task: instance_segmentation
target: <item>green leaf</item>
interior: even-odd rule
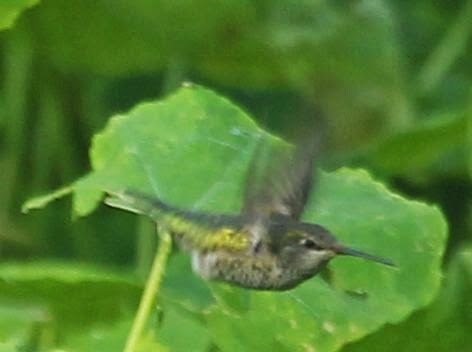
[[[84,331],[74,333],[61,347],[66,351],[78,351],[76,352],[97,351],[105,352],[122,351],[125,345],[127,334],[131,326],[132,320],[133,319],[129,318],[118,321],[114,324],[105,326],[101,325],[97,325],[89,328]]]
[[[60,327],[62,334],[72,330],[81,329],[93,323],[114,321],[127,311],[132,311],[137,304],[140,292],[140,286],[132,276],[122,273],[115,273],[94,267],[75,263],[34,262],[21,264],[15,263],[7,263],[0,265],[0,306],[1,310],[12,309],[24,311],[24,321],[29,323],[54,321],[54,325]],[[6,320],[1,324],[7,324]]]
[[[71,351],[117,351],[123,348],[131,323],[131,315],[137,308],[141,287],[131,275],[108,271],[90,266],[69,263],[47,262],[36,262],[28,264],[11,263],[0,265],[0,339],[20,345],[28,344],[30,335],[35,331],[40,335],[47,329],[50,336],[61,335],[61,347],[70,348]],[[163,324],[163,340],[166,346],[184,346],[185,341],[173,340],[172,331],[178,325],[184,325],[187,333],[195,332],[199,335],[193,341],[196,346],[208,346],[208,338],[200,322],[190,315],[198,309],[204,309],[209,303],[209,293],[205,294],[205,286],[201,281],[194,285],[191,280],[198,281],[195,277],[191,277],[186,288],[192,290],[194,297],[176,302],[182,294],[171,296],[177,289],[173,286],[183,277],[181,273],[167,282],[160,300],[168,307]],[[139,344],[149,347],[154,339],[150,338]],[[182,308],[191,313],[181,313]],[[142,347],[143,352],[150,350]]]
[[[400,322],[414,310],[429,304],[438,289],[441,275],[440,269],[446,236],[446,226],[439,209],[425,204],[406,200],[392,193],[371,178],[367,172],[342,169],[336,172],[321,175],[316,199],[312,199],[305,213],[305,220],[319,223],[327,227],[348,245],[394,260],[399,268],[391,268],[354,258],[337,258],[332,263],[332,281],[330,286],[317,277],[288,292],[255,292],[226,286],[223,290],[212,287],[216,301],[209,299],[203,287],[197,294],[186,283],[186,277],[191,277],[189,265],[178,270],[181,278],[171,294],[177,301],[188,301],[193,313],[199,313],[206,322],[213,341],[222,351],[311,349],[333,351],[380,328],[383,324]],[[75,213],[85,215],[96,208],[104,190],[117,190],[128,187],[157,195],[169,203],[184,207],[218,211],[236,211],[239,207],[245,171],[258,138],[264,133],[245,113],[225,99],[206,89],[196,86],[185,86],[163,101],[142,104],[126,114],[113,117],[104,131],[95,136],[91,150],[92,172],[72,185]],[[268,141],[279,148],[287,147],[280,139],[266,135]],[[166,280],[175,281],[176,270]]]
[[[151,194],[155,194],[173,204],[203,209],[212,209],[222,211],[233,211],[239,208],[241,190],[240,183],[235,181],[244,179],[245,168],[251,156],[258,138],[264,133],[242,110],[210,91],[197,86],[184,86],[174,94],[166,98],[165,102],[142,103],[127,114],[113,117],[104,131],[94,136],[91,152],[91,162],[94,171],[70,186],[74,194],[74,211],[80,216],[87,215],[96,208],[105,190],[120,190],[126,187],[137,189]],[[44,205],[66,192],[55,191],[52,195],[25,203],[24,210]],[[181,187],[189,183],[193,187]]]
[[[22,207],[22,212],[26,213],[32,210],[36,209],[40,209],[44,207],[49,203],[55,200],[63,197],[71,193],[72,189],[66,186],[46,195],[32,198],[25,202]]]
[[[390,174],[408,174],[433,170],[435,166],[440,172],[444,173],[448,171],[456,165],[451,165],[451,154],[460,150],[465,157],[466,153],[461,151],[466,148],[467,134],[467,116],[463,113],[456,113],[452,114],[442,114],[430,119],[423,123],[414,125],[411,129],[389,136],[384,140],[370,147],[366,154],[367,161],[375,168],[383,172]],[[461,171],[466,169],[465,165],[466,163],[465,158],[461,158],[459,167]]]
[[[126,343],[126,339],[132,323],[132,317],[124,317],[123,319],[118,321],[111,325],[97,325],[90,327],[84,331],[74,334],[64,343],[60,346],[66,351],[83,352],[93,351],[108,352],[122,351]],[[167,351],[164,346],[158,344],[155,340],[154,333],[151,331],[141,338],[137,346],[136,352],[163,351]]]
[[[172,306],[167,307],[160,321],[152,321],[149,325],[150,329],[141,338],[137,347],[137,352],[162,351],[177,352],[181,351],[185,352],[188,351],[203,352],[208,351],[210,341],[208,332],[202,323],[187,313]],[[123,350],[132,322],[132,318],[126,317],[114,324],[105,326],[103,325],[97,325],[90,328],[85,331],[73,334],[62,347],[72,351],[90,351],[111,352]]]
[[[48,313],[46,309],[37,304],[24,302],[20,304],[10,299],[3,298],[0,302],[0,341],[5,342],[10,342],[16,345],[20,344],[27,340],[27,338],[31,330],[33,322],[44,322],[48,320]]]
[[[169,307],[165,310],[162,324],[159,328],[157,339],[161,345],[168,347],[170,351],[175,352],[198,351],[208,351],[210,343],[210,337],[208,331],[204,325],[193,317],[186,315],[182,312]]]
[[[348,347],[342,351],[349,352],[363,351],[364,352],[373,351],[377,352],[410,351],[426,352],[431,351],[439,352],[454,351],[467,351],[472,345],[472,338],[470,334],[470,326],[472,326],[472,305],[469,300],[472,295],[472,247],[468,246],[457,253],[448,267],[440,294],[429,307],[412,315],[409,319],[398,325],[389,325],[378,332]]]
[[[21,13],[23,11],[28,8],[33,6],[39,2],[39,0],[2,0],[0,3],[0,30],[8,28],[12,26],[16,19]]]
[[[0,342],[0,352],[14,352],[18,351],[15,344],[11,343],[4,343]]]

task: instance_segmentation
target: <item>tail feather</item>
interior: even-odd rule
[[[147,215],[156,220],[163,211],[170,211],[169,207],[156,198],[133,191],[127,190],[120,192],[109,192],[109,196],[103,201],[109,206],[139,214]]]

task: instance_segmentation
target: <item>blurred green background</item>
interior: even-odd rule
[[[145,273],[152,256],[151,238],[130,236],[136,228],[146,232],[146,226],[127,216],[101,208],[89,217],[71,221],[69,199],[60,200],[43,210],[25,216],[20,213],[21,204],[28,198],[68,184],[89,171],[88,150],[92,135],[101,129],[112,114],[126,111],[139,102],[161,97],[187,81],[203,84],[232,99],[258,119],[260,124],[290,139],[294,131],[304,127],[319,108],[324,117],[317,121],[324,137],[323,169],[334,169],[340,166],[364,167],[402,195],[439,205],[447,217],[450,235],[444,266],[445,274],[444,288],[434,304],[399,326],[387,328],[358,345],[348,346],[347,350],[365,349],[368,344],[376,351],[381,341],[389,341],[384,350],[392,350],[393,346],[439,351],[471,347],[472,339],[466,335],[466,326],[472,324],[472,304],[466,300],[472,291],[471,207],[472,134],[470,130],[472,67],[472,1],[322,1],[304,0],[240,1],[184,0],[174,1],[0,0],[0,255],[2,261],[68,260]],[[451,331],[445,338],[434,341],[434,333],[447,325]]]

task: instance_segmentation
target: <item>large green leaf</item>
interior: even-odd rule
[[[40,0],[2,0],[0,3],[0,30],[8,28],[15,22],[16,18],[20,15],[22,11],[36,4]]]
[[[163,102],[157,102],[141,104],[129,113],[113,117],[105,130],[94,137],[91,153],[93,172],[78,181],[71,188],[65,188],[46,196],[33,199],[26,203],[24,210],[44,206],[49,202],[70,192],[74,191],[74,211],[79,215],[86,215],[97,207],[104,190],[119,190],[125,187],[137,189],[156,195],[176,205],[224,211],[233,211],[238,208],[241,192],[240,181],[243,177],[246,166],[251,156],[259,135],[264,132],[238,108],[211,92],[195,86],[188,86],[183,88]]]
[[[347,342],[363,337],[388,322],[399,322],[413,311],[428,304],[436,293],[441,277],[440,268],[446,233],[445,223],[439,210],[425,204],[406,200],[390,192],[381,184],[373,180],[367,172],[344,169],[328,174],[321,174],[318,193],[306,210],[305,219],[323,224],[349,245],[393,259],[399,267],[394,269],[352,258],[334,259],[331,284],[315,278],[288,292],[255,292],[223,285],[224,291],[213,288],[217,304],[207,297],[202,287],[197,301],[190,298],[195,294],[185,282],[185,277],[193,278],[188,265],[178,270],[180,286],[174,286],[173,296],[179,300],[192,302],[192,312],[200,312],[216,345],[223,350],[274,350],[313,349],[327,351],[335,350]],[[79,215],[85,215],[94,210],[105,191],[131,187],[156,195],[169,202],[184,207],[220,211],[236,211],[239,206],[245,170],[257,140],[262,134],[277,148],[287,148],[282,141],[266,134],[241,110],[212,92],[197,86],[185,86],[163,101],[141,104],[129,113],[112,118],[105,130],[94,138],[91,154],[93,171],[70,187],[74,195],[74,210]],[[168,280],[172,281],[174,276],[171,264]],[[30,204],[43,206],[43,198]]]

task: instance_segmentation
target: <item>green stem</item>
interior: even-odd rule
[[[146,284],[140,303],[137,314],[136,315],[123,352],[135,352],[138,343],[151,312],[154,301],[159,291],[160,285],[164,274],[167,261],[171,250],[172,242],[171,236],[166,230],[158,229],[160,239],[160,243],[154,259],[150,274],[147,280]]]
[[[137,230],[137,244],[136,267],[136,271],[139,278],[146,278],[148,275],[154,259],[156,247],[156,240],[154,227],[151,221],[143,217],[138,217]]]

